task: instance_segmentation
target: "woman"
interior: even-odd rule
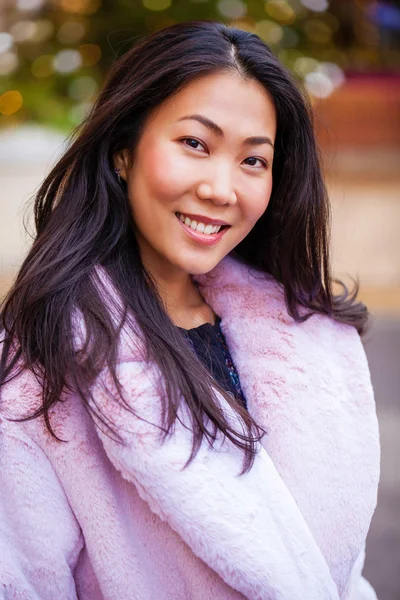
[[[362,576],[365,540],[376,502],[379,465],[378,432],[368,368],[359,337],[366,324],[367,310],[346,292],[334,298],[328,256],[328,207],[308,107],[289,74],[257,36],[210,21],[176,25],[146,38],[117,62],[84,126],[38,192],[35,208],[37,237],[6,300],[2,312],[4,335],[1,368],[1,484],[0,575],[2,598],[107,600],[200,599],[365,600],[377,597]]]

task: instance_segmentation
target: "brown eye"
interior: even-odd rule
[[[250,157],[244,160],[245,163],[250,165],[251,166],[257,166],[257,161],[260,163],[261,167],[266,168],[267,166],[267,162],[264,160],[260,158],[254,157]],[[251,161],[252,162],[247,162],[247,161]]]
[[[201,148],[205,149],[204,145],[198,140],[193,138],[185,137],[187,138],[183,138],[179,141],[185,143],[183,144],[193,149],[197,150]]]

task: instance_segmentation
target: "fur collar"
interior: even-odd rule
[[[150,424],[160,422],[160,408],[156,388],[159,375],[154,365],[145,363],[126,346],[119,368],[119,376],[127,399],[145,421],[139,420],[113,401],[108,391],[116,392],[110,376],[105,371],[94,387],[96,402],[120,430],[126,445],[121,446],[100,431],[99,435],[111,461],[127,480],[132,482],[154,513],[167,522],[199,557],[221,576],[226,583],[248,598],[263,600],[336,600],[348,597],[352,569],[361,555],[376,501],[379,466],[378,429],[368,368],[360,340],[354,329],[321,316],[315,316],[299,325],[288,316],[281,286],[227,256],[211,273],[196,278],[204,297],[221,319],[221,326],[237,368],[250,412],[268,432],[261,445],[251,472],[239,477],[242,461],[242,453],[228,441],[219,438],[213,451],[204,443],[194,461],[182,471],[191,449],[188,415],[183,404],[173,435],[160,446],[157,428]],[[227,416],[236,420],[235,414],[226,406]]]

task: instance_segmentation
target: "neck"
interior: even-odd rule
[[[215,316],[213,311],[203,298],[200,293],[190,274],[172,265],[161,264],[152,257],[146,257],[142,256],[142,260],[145,267],[150,274],[155,284],[166,311],[174,324],[185,329],[196,327],[206,322],[215,323]]]

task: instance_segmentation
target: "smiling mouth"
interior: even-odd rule
[[[191,219],[182,213],[176,212],[177,218],[188,227],[189,227],[195,232],[207,235],[214,235],[227,228],[231,226],[227,225],[205,223]]]

